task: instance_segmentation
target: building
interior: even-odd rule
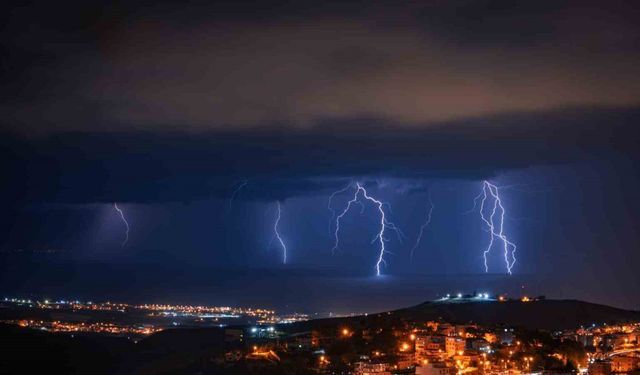
[[[438,334],[446,336],[455,336],[456,334],[456,326],[453,325],[448,323],[442,323],[438,325]]]
[[[462,364],[466,367],[470,367],[469,366],[474,363],[478,363],[480,360],[480,356],[478,352],[472,351],[467,351],[463,353],[457,352],[459,353],[452,357],[456,362]]]
[[[611,372],[630,372],[640,368],[640,358],[627,356],[613,356],[611,359]]]
[[[415,363],[415,358],[414,353],[407,353],[401,352],[403,353],[396,353],[397,359],[396,369],[406,369],[412,367]]]
[[[416,375],[455,375],[457,371],[452,367],[448,367],[443,363],[428,363],[417,366],[416,365],[415,372]]]
[[[354,365],[354,375],[391,375],[390,369],[390,365],[387,363],[358,362],[357,362]]]
[[[419,361],[433,357],[443,357],[445,353],[445,336],[417,334],[415,341],[415,351],[416,359]]]
[[[456,355],[461,352],[464,352],[466,345],[466,340],[456,337],[445,337],[445,351],[447,356],[451,357]]]
[[[602,361],[598,361],[590,364],[588,368],[588,374],[591,375],[610,375],[611,373],[611,363],[609,362]]]
[[[634,343],[636,339],[635,335],[631,334],[610,334],[603,336],[603,343],[605,347],[615,349],[613,350],[618,350],[627,348]]]
[[[478,375],[479,373],[479,369],[475,367],[465,367],[465,368],[458,370],[457,375]]]

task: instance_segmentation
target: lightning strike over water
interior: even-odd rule
[[[336,221],[334,234],[335,240],[334,246],[332,249],[332,254],[339,246],[339,240],[340,220],[345,216],[352,206],[354,204],[362,203],[358,201],[360,194],[365,199],[375,204],[380,212],[380,230],[374,238],[374,242],[377,240],[380,244],[380,249],[377,258],[375,267],[377,276],[381,276],[381,265],[386,265],[386,261],[383,259],[385,254],[390,253],[386,250],[385,243],[387,240],[385,237],[385,230],[390,229],[396,232],[399,238],[401,237],[401,233],[398,227],[394,223],[387,221],[384,207],[386,204],[370,196],[365,188],[360,185],[360,183],[356,183],[356,190],[352,199],[348,201],[346,207],[340,214],[336,216],[335,223]]]
[[[424,230],[429,226],[431,222],[434,205],[431,197],[431,193],[429,191],[429,209],[428,209],[426,221],[421,225],[415,244],[411,250],[410,257],[411,261],[413,261],[413,259],[414,253],[417,248],[418,247],[420,242],[423,235]]]
[[[281,217],[281,206],[279,200],[277,203],[277,214],[276,219],[274,225],[274,235],[270,244],[276,237],[279,242],[283,252],[283,264],[287,264],[287,248],[279,232],[279,224]]]
[[[124,215],[122,210],[117,206],[117,203],[113,203],[115,209],[119,214],[126,228],[125,233],[125,238],[123,242],[122,243],[122,247],[123,247],[127,244],[129,237],[129,231],[130,229],[129,224],[126,219]]]
[[[229,202],[229,210],[231,210],[233,205],[233,202],[235,198],[241,189],[247,185],[248,181],[247,180],[243,180],[240,185],[234,189],[230,197]]]
[[[512,273],[512,269],[516,262],[515,253],[517,248],[515,244],[509,241],[504,231],[504,223],[506,211],[502,203],[499,193],[499,188],[495,185],[485,180],[483,184],[482,192],[474,199],[474,208],[476,200],[480,199],[480,217],[486,225],[490,234],[490,241],[483,253],[485,272],[488,272],[487,256],[492,248],[496,238],[502,241],[504,250],[504,258],[508,275]],[[493,200],[493,205],[489,204],[490,215],[485,216],[485,208],[487,199]],[[498,214],[497,224],[496,221],[496,214]]]

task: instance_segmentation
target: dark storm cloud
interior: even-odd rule
[[[379,118],[401,127],[427,127],[436,122],[519,111],[541,111],[573,106],[634,106],[639,104],[640,90],[637,7],[627,2],[549,1],[531,2],[484,0],[398,4],[394,2],[352,3],[303,2],[293,5],[281,2],[259,4],[201,3],[182,4],[166,2],[142,6],[84,4],[70,10],[53,7],[15,7],[8,14],[6,72],[12,75],[0,109],[3,127],[31,134],[108,129],[113,131],[214,130],[230,131],[283,124],[290,128],[306,128],[327,125],[326,119]]]
[[[630,2],[548,1],[440,1],[400,4],[393,2],[192,2],[188,4],[168,2],[139,5],[105,2],[83,2],[69,8],[50,3],[9,3],[2,15],[2,87],[0,91],[0,128],[4,131],[2,157],[4,197],[20,202],[181,201],[227,196],[239,180],[251,179],[242,197],[277,199],[322,190],[342,183],[334,178],[424,177],[483,178],[509,168],[594,158],[612,152],[633,153],[640,95],[640,30],[637,7]]]
[[[293,131],[283,128],[261,129],[250,132],[183,133],[70,133],[34,139],[3,137],[4,179],[12,183],[3,185],[3,196],[17,202],[90,202],[131,201],[145,202],[184,201],[228,197],[239,181],[250,180],[241,195],[242,199],[279,199],[322,191],[344,184],[344,180],[352,177],[369,179],[392,177],[409,179],[440,178],[482,179],[509,169],[542,164],[581,161],[607,157],[616,154],[635,158],[638,138],[634,131],[640,117],[640,109],[591,109],[578,108],[549,112],[512,114],[441,124],[424,129],[401,129],[383,122],[364,120],[323,126],[319,129]]]

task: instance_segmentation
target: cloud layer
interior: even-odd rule
[[[189,134],[181,132],[70,133],[33,139],[5,136],[2,142],[4,179],[12,183],[3,185],[3,195],[13,201],[78,202],[138,201],[142,202],[183,201],[227,197],[237,182],[248,179],[261,188],[243,190],[243,198],[278,199],[325,190],[345,183],[335,179],[392,177],[409,179],[442,178],[480,179],[494,176],[502,171],[535,165],[609,159],[618,155],[637,159],[635,126],[640,119],[640,108],[597,110],[576,108],[559,111],[511,114],[444,124],[424,129],[399,129],[395,126],[366,119],[339,124],[333,123],[313,130],[263,129],[249,133],[237,131]]]
[[[638,11],[624,2],[555,2],[454,1],[402,6],[381,2],[365,7],[306,4],[307,8],[281,5],[269,11],[264,7],[192,4],[189,8],[170,3],[144,8],[129,8],[117,11],[105,7],[92,28],[65,29],[54,23],[53,33],[40,24],[25,31],[17,26],[12,39],[41,58],[27,58],[18,94],[14,91],[0,108],[5,127],[22,132],[157,130],[232,130],[278,125],[296,128],[318,127],[329,122],[363,117],[380,119],[401,127],[424,127],[438,122],[522,111],[545,111],[574,106],[632,106],[640,104],[640,53],[638,49],[640,28],[632,16]]]

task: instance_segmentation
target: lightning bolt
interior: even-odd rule
[[[516,262],[515,252],[516,253],[517,246],[509,240],[504,232],[504,223],[506,211],[502,203],[499,193],[499,188],[488,181],[484,180],[482,191],[474,200],[474,209],[476,201],[480,199],[480,217],[487,227],[490,234],[490,238],[488,246],[483,252],[485,272],[488,272],[487,256],[490,252],[496,238],[502,241],[504,250],[504,258],[508,275],[512,273],[512,269]],[[485,206],[488,199],[493,201],[493,204],[489,203],[489,207],[490,215],[485,216]]]
[[[411,250],[410,257],[411,261],[413,261],[413,259],[414,253],[417,248],[418,247],[420,242],[423,235],[424,230],[428,227],[431,221],[433,212],[434,206],[431,196],[431,192],[429,190],[429,208],[427,212],[427,216],[426,220],[421,226],[415,244]]]
[[[127,244],[129,237],[129,231],[130,229],[129,224],[126,219],[124,215],[122,210],[117,206],[117,203],[114,203],[113,205],[115,209],[119,214],[126,228],[125,233],[125,238],[123,242],[122,243],[122,247],[123,247]]]
[[[334,245],[332,249],[332,254],[335,254],[335,250],[339,247],[339,239],[340,221],[342,217],[344,217],[349,210],[352,204],[358,201],[358,195],[360,191],[360,186],[361,185],[357,184],[357,188],[352,199],[348,201],[346,206],[342,212],[337,216],[334,215],[335,219],[335,225],[334,236],[335,240]],[[347,186],[348,189],[351,186]],[[332,196],[335,196],[335,192]]]
[[[380,215],[380,230],[374,238],[374,242],[378,241],[380,245],[375,267],[377,276],[381,276],[381,265],[387,265],[383,255],[389,253],[386,249],[385,243],[387,240],[385,237],[385,232],[387,228],[396,232],[399,238],[401,237],[401,233],[398,227],[394,223],[387,221],[384,209],[385,203],[376,199],[369,195],[367,191],[360,183],[356,183],[356,189],[352,199],[348,201],[346,206],[342,212],[335,217],[335,223],[336,221],[334,235],[335,241],[332,253],[339,247],[339,239],[340,221],[348,212],[353,205],[359,203],[359,196],[360,196],[376,205]]]
[[[335,196],[347,191],[348,190],[352,187],[353,183],[349,182],[345,187],[332,193],[329,198],[327,207],[332,213],[331,221],[329,223],[329,232],[331,232],[333,222],[336,217],[336,211],[332,206],[332,200],[333,200]]]
[[[287,248],[279,232],[279,224],[281,217],[281,206],[279,201],[276,202],[277,213],[273,228],[274,234],[269,244],[269,249],[273,241],[277,239],[282,249],[283,253],[283,264],[286,264],[287,260]]]
[[[233,202],[235,198],[241,189],[247,185],[248,181],[249,180],[243,180],[240,185],[235,188],[232,193],[229,200],[229,210],[231,210],[233,205]]]
[[[483,197],[484,189],[474,198],[473,203],[473,207],[469,210],[462,213],[462,215],[467,215],[473,213],[476,209],[478,200],[482,198]]]

